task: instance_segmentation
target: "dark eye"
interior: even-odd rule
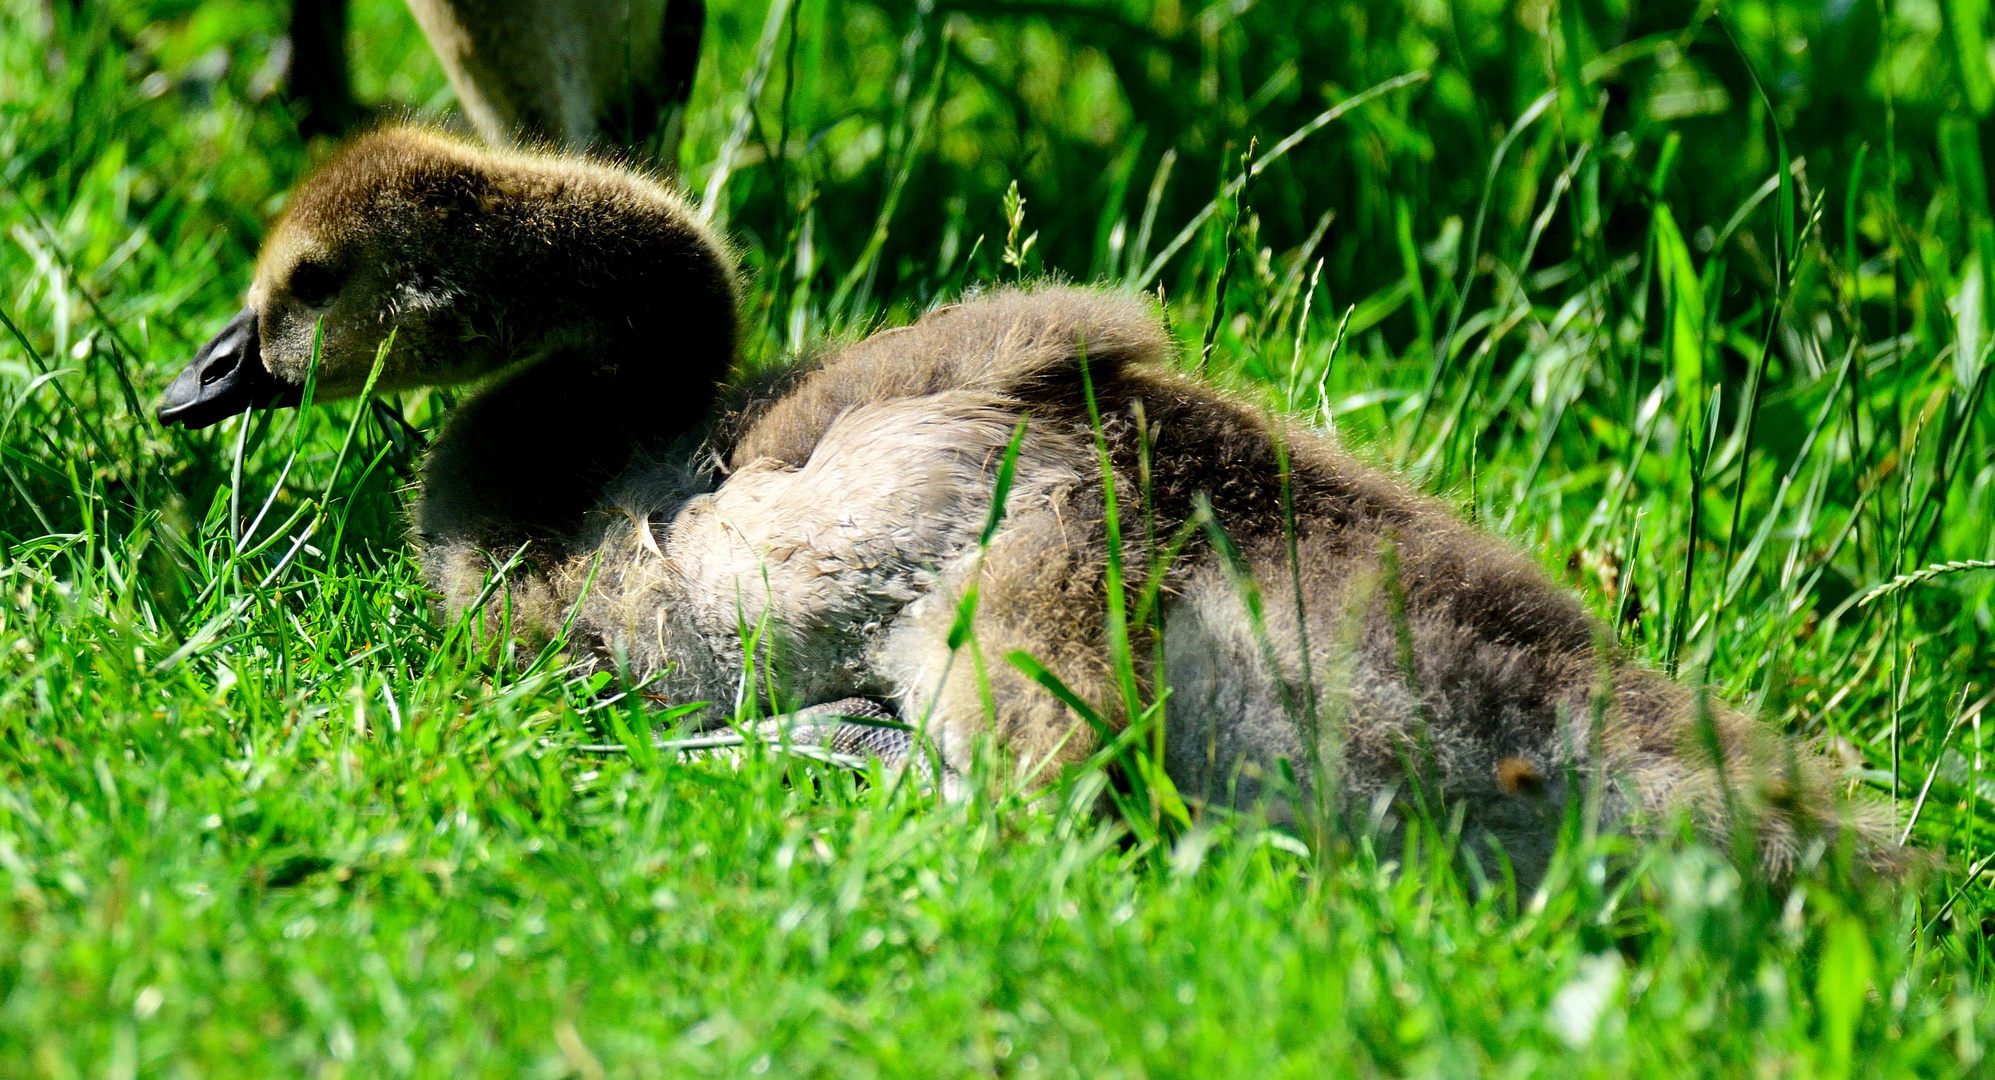
[[[300,263],[292,272],[288,288],[291,294],[306,305],[316,307],[322,305],[332,297],[338,286],[337,275],[329,268],[321,264],[309,261]]]

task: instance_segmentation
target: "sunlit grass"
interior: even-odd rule
[[[1189,364],[1210,340],[1212,377],[1317,423],[1541,557],[1649,663],[1677,669],[1846,759],[1944,865],[1905,890],[1853,883],[1830,851],[1794,890],[1772,890],[1705,847],[1589,836],[1579,820],[1542,891],[1484,890],[1455,860],[1209,818],[1146,844],[1096,813],[1099,773],[1038,799],[952,802],[769,753],[731,764],[583,752],[647,722],[643,703],[439,622],[404,549],[401,508],[441,395],[247,418],[195,435],[150,422],[156,391],[237,307],[262,230],[310,159],[263,70],[286,17],[280,5],[120,5],[47,30],[40,2],[10,0],[0,17],[0,424],[0,1075],[1000,1075],[1954,1073],[1974,1071],[1992,1033],[1983,862],[1995,848],[1980,722],[1990,693],[1995,497],[1988,382],[1991,233],[1972,79],[1957,65],[1982,4],[1878,18],[1778,5],[1610,18],[1462,3],[1451,16],[1398,5],[1135,6],[1043,20],[979,6],[804,2],[794,72],[780,46],[721,191],[751,279],[748,317],[755,358],[910,315],[976,285],[1050,272],[1162,289]],[[701,192],[741,115],[767,5],[715,3],[681,178]],[[388,111],[447,109],[449,91],[400,5],[366,2],[355,10],[356,86]],[[1327,121],[1275,158],[1282,141],[1371,86],[1425,73]]]

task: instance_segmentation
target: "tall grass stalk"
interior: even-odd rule
[[[1283,681],[1299,728],[1315,698],[1317,770],[1261,778],[1271,792],[1313,780],[1318,798],[1293,831],[1170,787],[1164,640],[1182,554],[1227,560],[1223,519],[1158,534],[1148,455],[1158,417],[1137,417],[1136,458],[1108,471],[1122,624],[1103,701],[1084,700],[1039,666],[1099,749],[1070,772],[1019,777],[974,756],[962,800],[930,797],[912,778],[837,769],[778,739],[725,761],[651,750],[691,706],[514,640],[506,583],[543,549],[504,556],[465,617],[441,620],[407,551],[405,510],[422,442],[465,394],[436,391],[247,418],[195,434],[153,425],[149,401],[241,303],[272,214],[328,145],[301,140],[281,89],[287,10],[265,4],[0,1],[0,876],[0,1058],[9,1076],[1124,1074],[1543,1072],[1547,1061],[1586,1075],[1732,1075],[1776,1062],[1809,1074],[1976,1075],[1988,1062],[1990,780],[1982,756],[1995,556],[1988,201],[1976,176],[1990,73],[1985,4],[1627,8],[1274,2],[1220,7],[711,2],[681,157],[741,257],[749,370],[831,335],[902,323],[979,287],[1045,273],[1157,293],[1190,366],[1327,429],[1360,461],[1415,463],[1410,484],[1490,520],[1613,625],[1597,652],[1670,667],[1849,764],[1843,783],[1899,804],[1896,834],[1943,854],[1924,886],[1867,886],[1826,845],[1789,890],[1725,849],[1628,837],[1607,826],[1616,791],[1574,775],[1548,875],[1526,894],[1415,745],[1397,793],[1353,804],[1340,776],[1361,693],[1358,620],[1400,602],[1382,573],[1308,624],[1313,664]],[[453,92],[402,3],[354,0],[349,53],[357,92],[383,115],[451,123]],[[750,617],[737,722],[790,704],[778,630]],[[1267,663],[1267,611],[1285,625],[1303,540],[1289,526],[1290,575],[1263,583],[1244,649]],[[954,669],[997,714],[970,598]],[[1005,191],[1033,212],[1005,266]]]

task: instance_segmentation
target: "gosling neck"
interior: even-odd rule
[[[538,551],[563,553],[611,482],[641,456],[658,453],[705,421],[735,356],[736,328],[731,269],[704,235],[676,216],[659,221],[612,220],[601,214],[572,211],[558,227],[526,228],[493,237],[481,317],[469,321],[469,332],[493,343],[510,364],[452,414],[427,463],[417,527],[429,541],[468,540],[496,553],[535,540]]]

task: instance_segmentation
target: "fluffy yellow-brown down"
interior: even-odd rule
[[[1787,871],[1811,839],[1849,836],[1873,866],[1897,863],[1871,808],[1844,800],[1820,757],[1624,657],[1582,606],[1520,554],[1310,433],[1177,372],[1175,350],[1148,300],[1101,290],[1049,287],[981,294],[777,378],[716,390],[733,356],[732,267],[671,194],[632,174],[559,159],[485,153],[424,133],[402,132],[363,139],[304,185],[269,243],[251,293],[272,374],[301,382],[313,324],[326,319],[322,386],[357,389],[377,345],[394,330],[385,385],[488,379],[452,417],[428,462],[417,518],[426,571],[454,614],[482,594],[496,565],[512,564],[487,621],[545,637],[572,617],[580,654],[627,669],[669,700],[733,701],[745,666],[743,627],[758,628],[792,705],[866,694],[890,701],[961,769],[986,741],[1026,774],[1085,758],[1098,739],[1064,704],[998,657],[1022,649],[1121,724],[1106,646],[1105,487],[1083,393],[1083,364],[1097,399],[1135,589],[1154,539],[1192,538],[1167,574],[1161,644],[1134,633],[1145,682],[1170,686],[1166,766],[1182,791],[1208,804],[1261,804],[1280,817],[1319,790],[1358,816],[1392,793],[1462,809],[1477,858],[1497,845],[1527,879],[1543,867],[1567,803],[1596,787],[1606,818],[1654,820],[1684,808],[1715,838],[1745,819],[1769,868]],[[1030,417],[1005,520],[986,551],[977,544],[999,462],[1019,417]],[[988,714],[972,665],[947,646],[960,598],[973,582],[994,715]],[[1239,551],[1237,568],[1192,523],[1204,503]],[[1249,573],[1264,600],[1264,620],[1251,618],[1237,571]],[[1293,502],[1295,566],[1283,502],[1284,473]]]
[[[1313,434],[1180,373],[1175,350],[1147,300],[1099,290],[1050,287],[988,293],[840,351],[746,421],[727,449],[734,473],[706,504],[658,532],[664,559],[635,556],[593,613],[652,663],[697,650],[670,639],[646,653],[644,620],[661,610],[710,609],[698,592],[721,581],[768,600],[804,656],[847,658],[852,679],[811,683],[813,693],[888,695],[909,719],[925,720],[959,767],[986,732],[1025,769],[1085,758],[1098,739],[1048,692],[1007,663],[987,664],[997,715],[989,720],[969,664],[946,645],[962,594],[974,578],[979,596],[975,632],[986,659],[1023,649],[1119,721],[1106,644],[1104,485],[1083,392],[1083,360],[1099,406],[1134,596],[1151,550],[1190,530],[1191,540],[1167,577],[1161,673],[1139,627],[1134,648],[1146,682],[1168,684],[1167,769],[1182,791],[1212,803],[1262,802],[1279,817],[1322,776],[1336,785],[1336,804],[1362,815],[1381,793],[1422,794],[1431,809],[1464,807],[1470,836],[1496,841],[1528,881],[1545,863],[1565,806],[1597,778],[1606,819],[1659,821],[1686,809],[1713,839],[1749,819],[1769,870],[1789,871],[1813,837],[1831,841],[1848,828],[1862,858],[1881,868],[1898,863],[1876,806],[1844,800],[1822,759],[1713,700],[1701,708],[1690,690],[1623,656],[1603,626],[1524,556]],[[946,536],[916,545],[933,569],[912,601],[847,617],[837,598],[888,594],[871,558],[835,560],[827,588],[808,501],[819,498],[842,510],[874,509],[868,479],[914,479],[895,453],[938,450],[975,478],[921,476],[918,510],[896,505],[860,524],[866,535]],[[1021,415],[1030,421],[1005,524],[987,552],[974,547],[1005,436]],[[1257,628],[1234,570],[1192,521],[1203,499],[1229,538],[1264,601]],[[730,575],[685,574],[680,545],[708,551],[726,535],[748,535]],[[1292,568],[1283,499],[1284,448],[1298,559]],[[832,627],[847,628],[836,649],[818,651]]]

